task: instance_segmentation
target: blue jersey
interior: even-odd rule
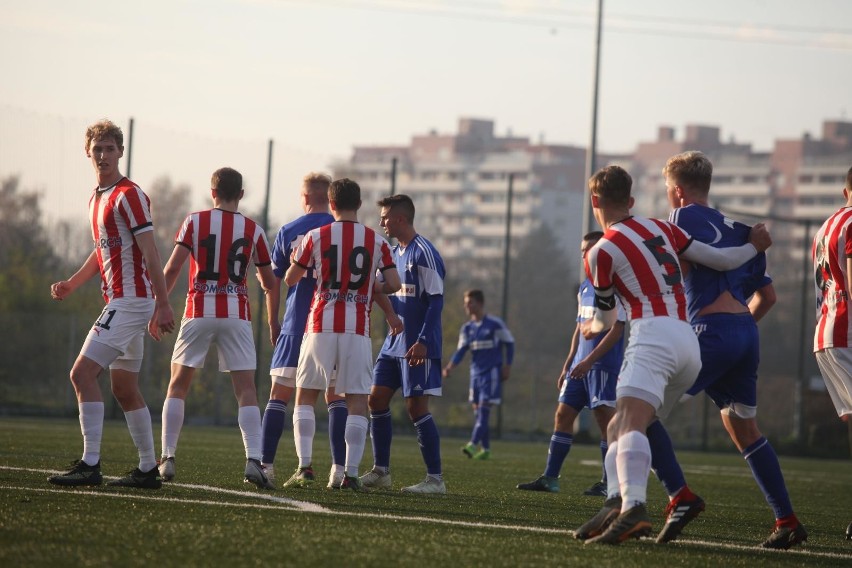
[[[461,327],[457,349],[450,359],[454,365],[458,365],[468,350],[472,352],[471,375],[478,375],[489,372],[493,368],[502,366],[504,347],[506,352],[506,364],[511,365],[513,360],[514,348],[514,339],[510,331],[501,319],[490,315],[485,315],[481,321],[468,321]]]
[[[314,229],[327,225],[335,221],[329,213],[309,213],[285,225],[279,230],[274,243],[271,256],[273,272],[277,277],[282,278],[291,264],[291,254],[307,233]],[[281,335],[300,335],[304,333],[312,299],[316,286],[316,277],[314,269],[309,269],[298,283],[288,288],[281,331]]]
[[[393,259],[401,281],[401,289],[389,297],[395,312],[403,320],[404,332],[396,336],[388,335],[381,349],[381,355],[396,357],[403,357],[410,347],[420,339],[427,348],[427,358],[436,359],[442,358],[442,342],[441,315],[443,304],[444,282],[445,270],[443,260],[433,245],[421,235],[416,235],[404,249],[398,243],[392,250]]]
[[[577,322],[582,323],[594,318],[595,309],[595,289],[587,277],[581,284],[578,294],[578,309]],[[596,362],[592,366],[592,370],[603,370],[615,375],[619,373],[622,364],[624,351],[624,334],[616,344]],[[605,337],[607,332],[603,332],[591,339],[587,339],[581,334],[579,335],[577,349],[571,364],[571,368],[587,357]],[[620,300],[617,304],[617,320],[623,324],[626,320],[626,315]]]
[[[687,274],[684,283],[687,294],[687,305],[689,321],[693,320],[699,311],[714,301],[726,290],[739,302],[746,306],[749,297],[758,289],[773,282],[766,274],[766,254],[760,252],[757,256],[740,267],[726,272],[720,272],[702,265],[693,264]],[[748,242],[750,226],[731,220],[715,209],[698,204],[691,204],[671,211],[669,220],[683,229],[698,241],[720,248],[743,245]]]

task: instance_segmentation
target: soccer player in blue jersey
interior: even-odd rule
[[[475,421],[470,440],[466,445],[462,447],[462,452],[470,458],[481,460],[489,459],[491,454],[489,421],[491,406],[500,404],[502,397],[502,382],[508,380],[514,355],[514,338],[505,323],[499,318],[486,314],[484,294],[481,290],[469,290],[464,293],[464,308],[470,320],[461,326],[457,349],[444,369],[443,377],[447,377],[454,367],[460,363],[469,349],[472,355],[469,395],[469,400],[473,408]]]
[[[517,489],[558,493],[560,471],[573,443],[573,424],[581,410],[586,407],[592,410],[601,433],[602,462],[608,449],[606,435],[607,427],[615,412],[617,379],[624,355],[624,331],[626,315],[619,302],[617,321],[611,328],[600,333],[591,333],[590,322],[595,312],[595,290],[587,277],[581,284],[578,296],[577,323],[572,337],[570,350],[557,380],[559,395],[558,404],[554,419],[554,431],[551,437],[545,472],[533,482],[517,484]],[[583,256],[604,234],[600,231],[593,231],[583,236],[581,243],[581,252]],[[602,479],[585,491],[586,495],[606,496],[606,471],[604,467]]]
[[[415,207],[410,197],[399,194],[379,200],[381,225],[388,237],[397,239],[398,243],[393,249],[393,259],[400,276],[402,288],[392,296],[376,295],[376,301],[384,311],[398,314],[404,325],[404,333],[388,334],[375,364],[373,385],[369,398],[374,467],[360,479],[365,487],[391,488],[390,453],[392,437],[390,402],[396,390],[401,388],[408,415],[415,427],[427,475],[421,483],[401,488],[403,492],[442,494],[447,493],[442,473],[439,432],[429,409],[429,397],[442,395],[441,361],[442,351],[441,317],[443,302],[445,268],[441,256],[432,244],[414,229]]]
[[[311,172],[304,177],[300,195],[304,215],[284,225],[278,232],[272,251],[273,270],[278,284],[267,294],[266,299],[270,339],[274,347],[270,373],[272,381],[271,393],[262,419],[262,464],[269,479],[274,482],[274,462],[279,442],[285,426],[287,406],[295,390],[295,373],[307,318],[316,284],[316,274],[310,269],[298,283],[287,290],[284,319],[279,323],[280,292],[282,280],[291,263],[291,255],[304,236],[313,229],[332,223],[334,219],[330,213],[327,193],[332,180],[329,175]],[[344,432],[348,413],[344,398],[336,395],[331,388],[326,394],[329,422],[329,437],[333,464],[328,486],[335,487],[342,481],[345,458]],[[298,472],[288,487],[311,485],[315,479],[313,469]]]
[[[776,302],[771,280],[766,274],[766,256],[761,254],[735,270],[719,272],[699,264],[690,264],[684,269],[689,319],[699,339],[702,367],[694,385],[687,392],[687,396],[694,396],[703,390],[719,408],[722,422],[734,443],[748,464],[757,483],[775,515],[775,529],[761,545],[766,548],[786,549],[807,540],[807,532],[794,513],[776,453],[757,426],[757,371],[759,359],[759,341],[757,323]],[[701,152],[689,151],[670,157],[663,171],[669,202],[673,209],[669,220],[688,232],[696,240],[718,248],[740,245],[748,241],[749,227],[728,218],[707,204],[712,176],[712,162]]]

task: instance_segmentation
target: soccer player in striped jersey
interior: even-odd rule
[[[632,179],[620,166],[608,166],[595,173],[589,181],[590,197],[595,217],[606,233],[584,258],[586,273],[596,289],[596,310],[590,329],[595,333],[613,326],[617,319],[616,304],[619,300],[624,304],[630,323],[630,335],[616,391],[616,413],[608,428],[608,449],[605,460],[608,481],[607,498],[602,509],[574,533],[588,543],[613,544],[651,534],[651,525],[645,504],[652,457],[646,430],[657,417],[663,419],[697,377],[701,365],[698,341],[687,321],[686,298],[678,259],[701,263],[722,270],[734,269],[771,245],[768,233],[761,224],[750,231],[750,244],[718,250],[695,240],[672,223],[630,215],[634,200],[631,195]]]
[[[850,305],[852,265],[852,184],[852,167],[847,173],[843,195],[846,200],[845,205],[827,219],[815,236],[812,249],[812,256],[814,267],[816,302],[816,325],[814,337],[814,350],[816,359],[828,391],[839,417],[846,422],[852,419],[852,346],[849,339],[852,335],[852,319],[850,315]],[[846,538],[852,540],[852,522],[846,529]]]
[[[109,368],[112,391],[124,412],[130,433],[139,453],[139,466],[110,485],[156,489],[161,488],[161,479],[157,468],[150,412],[138,387],[138,375],[142,361],[146,327],[155,339],[174,329],[174,315],[169,303],[160,257],[155,244],[149,199],[138,186],[121,174],[118,164],[124,150],[122,129],[106,119],[88,127],[85,138],[85,150],[92,163],[98,183],[88,203],[94,249],[77,272],[68,279],[51,284],[51,298],[61,301],[92,277],[99,274],[106,306],[94,323],[71,370],[70,378],[77,397],[84,445],[82,458],[75,461],[69,471],[49,478],[50,483],[64,486],[101,485],[100,450],[103,428],[104,404],[97,378],[103,369]]]
[[[225,166],[214,172],[210,183],[213,208],[188,215],[177,232],[174,249],[165,269],[166,286],[172,290],[186,259],[190,260],[189,283],[185,312],[174,348],[169,386],[162,413],[162,456],[159,469],[163,479],[169,480],[175,477],[175,452],[184,419],[185,400],[197,367],[202,368],[211,344],[217,347],[220,371],[230,373],[238,407],[238,422],[244,445],[246,460],[243,479],[261,488],[274,489],[261,467],[261,419],[254,382],[256,353],[252,330],[246,276],[251,262],[255,265],[263,288],[267,292],[275,283],[264,229],[238,212],[239,204],[244,194],[241,173]]]
[[[721,272],[699,264],[687,264],[683,266],[689,320],[698,338],[701,351],[702,369],[685,396],[690,397],[704,391],[719,408],[722,422],[735,445],[749,465],[756,482],[775,515],[775,529],[763,543],[762,547],[787,549],[806,540],[807,532],[795,515],[777,456],[772,446],[759,430],[757,422],[757,373],[760,351],[757,323],[775,304],[775,294],[771,279],[766,274],[766,256],[762,254],[735,270]],[[726,217],[708,204],[713,167],[709,159],[701,152],[689,151],[671,157],[663,170],[668,199],[672,209],[669,220],[686,231],[697,240],[717,248],[740,245],[748,241],[749,227]],[[686,495],[677,494],[669,504],[667,526],[682,524],[685,517],[674,515],[679,510],[687,516],[695,506],[705,507],[685,488]]]
[[[600,446],[603,460],[608,449],[606,437],[607,426],[615,413],[616,384],[624,353],[624,331],[626,316],[620,302],[617,307],[618,313],[616,322],[611,328],[600,333],[591,333],[589,326],[595,310],[595,291],[589,279],[585,278],[578,293],[578,312],[569,352],[557,380],[559,395],[558,404],[554,419],[554,430],[550,441],[545,472],[534,481],[517,485],[517,489],[558,493],[560,471],[573,443],[573,423],[584,407],[592,409],[601,434]],[[581,254],[584,258],[588,250],[596,244],[603,235],[602,231],[592,231],[583,236],[581,243]],[[587,495],[605,496],[607,484],[606,471],[603,467],[603,477],[583,493]]]
[[[388,335],[375,364],[373,384],[369,399],[374,463],[373,469],[361,478],[365,486],[388,489],[392,487],[390,472],[390,456],[392,433],[390,402],[396,390],[401,388],[408,415],[414,425],[426,470],[426,476],[422,482],[401,488],[403,492],[446,494],[441,462],[439,431],[429,410],[429,396],[441,396],[442,314],[445,270],[442,258],[432,244],[414,228],[415,205],[409,196],[400,194],[379,200],[381,225],[388,237],[397,239],[398,243],[393,250],[393,257],[402,285],[400,291],[389,297],[378,297],[377,301],[386,313],[394,312],[403,320],[404,333]]]
[[[296,404],[293,415],[294,432],[299,468],[285,487],[293,486],[292,480],[302,477],[311,469],[313,440],[315,432],[314,404],[320,393],[333,386],[336,395],[345,395],[348,412],[345,429],[346,458],[344,476],[338,488],[355,491],[363,490],[358,471],[366,442],[368,397],[372,378],[372,347],[370,339],[370,315],[374,293],[392,293],[400,289],[400,280],[394,266],[389,245],[384,238],[357,221],[357,212],[361,205],[360,188],[352,179],[344,178],[333,181],[329,189],[329,203],[336,222],[309,232],[294,251],[291,265],[285,275],[285,284],[293,287],[311,268],[315,271],[317,279],[296,371]],[[385,276],[382,280],[377,279],[378,270]]]
[[[514,355],[514,338],[505,323],[499,318],[486,314],[484,294],[481,290],[469,290],[464,293],[464,308],[470,320],[461,326],[457,349],[444,369],[443,374],[444,379],[461,362],[468,349],[472,355],[469,398],[474,414],[474,425],[469,442],[461,450],[467,457],[479,460],[489,459],[491,454],[490,445],[489,419],[491,406],[500,404],[502,397],[502,382],[508,380]]]

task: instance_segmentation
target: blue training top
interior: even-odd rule
[[[420,339],[427,347],[427,358],[442,358],[442,340],[441,317],[443,302],[445,268],[442,258],[431,242],[418,234],[404,249],[398,243],[393,249],[392,254],[402,285],[400,290],[389,297],[395,312],[403,320],[404,332],[396,336],[388,334],[379,355],[403,357],[410,347]]]
[[[692,264],[684,280],[688,303],[687,307],[689,320],[693,320],[699,311],[717,299],[723,292],[728,291],[739,302],[746,306],[749,297],[758,289],[773,282],[766,273],[766,253],[759,253],[756,257],[736,269],[724,272],[720,272],[699,264]],[[720,248],[743,245],[748,242],[750,226],[727,218],[718,210],[698,204],[691,204],[672,211],[668,219],[683,229],[698,241]]]
[[[293,221],[282,226],[276,237],[271,254],[273,272],[277,277],[282,278],[291,264],[290,260],[292,252],[299,244],[306,234],[312,230],[334,222],[334,217],[327,213],[311,213],[302,216]],[[285,312],[282,323],[281,334],[288,335],[300,335],[304,333],[312,299],[316,286],[316,273],[312,267],[303,276],[298,283],[288,288],[285,304]]]
[[[505,346],[506,356],[506,364],[511,365],[513,361],[514,351],[514,339],[510,331],[502,320],[494,316],[485,315],[481,321],[469,321],[462,325],[459,335],[457,350],[452,356],[451,360],[454,365],[459,365],[469,348],[472,354],[471,375],[478,375],[486,373],[496,367],[501,367],[503,363],[503,351]]]

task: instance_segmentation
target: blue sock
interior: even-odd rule
[[[646,430],[646,434],[651,449],[652,461],[651,466],[658,478],[662,483],[668,496],[673,497],[686,483],[685,477],[675,455],[672,442],[665,428],[659,420],[655,420]]]
[[[262,435],[262,463],[269,464],[274,463],[275,458],[280,439],[285,428],[287,404],[283,401],[275,399],[270,399],[266,406],[261,425]]]
[[[431,414],[426,414],[414,420],[414,424],[423,459],[427,470],[427,474],[441,476],[442,472],[440,449],[440,436],[436,425]]]
[[[762,437],[741,452],[751,469],[755,480],[763,493],[768,503],[774,512],[776,520],[793,514],[793,510],[777,456],[772,446],[765,437]]]
[[[345,466],[346,451],[345,434],[348,411],[345,400],[337,400],[328,404],[329,432],[329,438],[332,461],[334,465],[338,465]]]
[[[602,475],[601,482],[605,484],[607,483],[607,477],[606,470],[604,465],[605,459],[608,449],[608,444],[606,439],[600,440],[600,447],[602,458]]]
[[[385,468],[389,468],[392,433],[391,411],[389,409],[376,412],[371,412],[371,420],[370,431],[374,460],[374,465]]]
[[[476,421],[472,433],[471,442],[475,445],[480,444],[485,449],[490,449],[490,430],[489,426],[490,410],[490,406],[480,405],[477,410],[476,415]]]
[[[561,469],[565,459],[570,451],[573,441],[573,436],[569,433],[554,431],[551,438],[548,453],[546,468],[544,474],[545,476],[555,478],[559,477]]]

